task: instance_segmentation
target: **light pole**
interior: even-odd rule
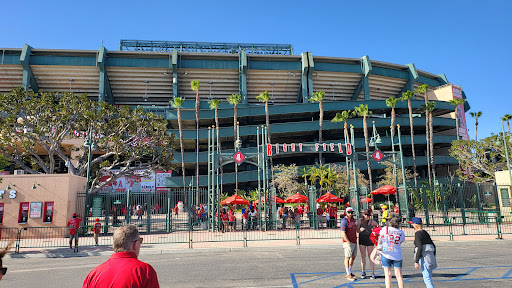
[[[87,225],[88,206],[87,203],[89,194],[90,186],[90,175],[92,156],[92,151],[97,148],[96,147],[92,135],[92,127],[90,127],[85,141],[84,143],[84,147],[87,147],[89,151],[88,150],[87,179],[84,206],[85,207],[84,212],[84,223],[86,227]]]

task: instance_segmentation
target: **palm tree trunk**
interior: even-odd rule
[[[348,125],[347,121],[344,121],[344,128],[346,136],[346,143],[350,143],[350,139],[348,129]]]
[[[391,123],[392,135],[396,135],[395,132],[395,126],[396,116],[395,109],[396,108],[392,107],[391,114]]]
[[[425,128],[426,132],[426,152],[427,168],[428,177],[429,181],[429,185],[432,185],[431,173],[430,156],[430,135],[429,116],[430,114],[428,110],[426,108],[425,112],[426,124]]]
[[[366,117],[367,116],[363,117],[363,125],[365,142],[366,156],[367,160],[368,176],[369,181],[370,191],[373,191],[372,178],[370,160],[370,155],[369,157],[370,152],[368,138],[368,132],[367,121]],[[373,196],[372,194],[372,198],[373,200]]]
[[[218,110],[219,109],[215,108],[215,115],[216,131],[218,134],[220,128],[218,114]],[[222,162],[221,155],[222,148],[221,150],[221,143],[219,140],[218,142],[219,164],[223,163]],[[223,166],[220,166],[221,180],[221,184],[223,183]],[[220,192],[222,195],[223,191],[223,186],[224,185],[220,185]]]
[[[197,90],[196,97],[195,107],[196,127],[196,205],[199,205],[199,112],[200,102],[199,93]]]
[[[510,135],[510,129],[509,120],[507,120],[508,132]]]
[[[478,123],[478,119],[476,119],[475,126],[475,141],[478,141],[477,134]]]
[[[238,138],[237,129],[237,108],[237,104],[235,104],[234,107],[234,140],[235,142]],[[238,190],[238,164],[235,163],[235,193],[237,196]],[[235,149],[236,151],[236,146]]]
[[[181,114],[181,109],[179,108],[177,109],[178,123],[179,127],[180,147],[181,157],[182,167],[182,171],[183,183],[184,191],[186,191],[185,172],[184,150],[183,137],[182,121]]]
[[[320,109],[319,116],[319,143],[321,146],[322,142],[322,136],[323,124],[323,118],[324,114],[322,101],[319,101],[319,111]],[[319,163],[322,164],[322,149],[319,149]]]
[[[430,148],[430,159],[432,172],[431,173],[434,179],[435,179],[436,175],[434,159],[434,150],[433,131],[433,115],[431,111],[429,114],[429,126],[430,126],[429,130],[430,138],[429,142]]]
[[[416,187],[417,185],[417,170],[415,154],[414,141],[414,133],[413,126],[412,109],[411,102],[412,101],[408,100],[408,109],[410,121],[410,127],[411,141],[411,145],[413,160],[413,165],[414,181]]]

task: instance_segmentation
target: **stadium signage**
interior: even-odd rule
[[[277,143],[275,144],[267,144],[267,156],[271,156],[274,154],[294,152],[320,152],[318,151],[327,152],[335,152],[348,155],[352,155],[352,147],[350,143],[345,144],[339,143],[316,143],[312,144],[294,143],[289,144],[285,143]],[[344,146],[345,148],[346,151],[344,151]]]

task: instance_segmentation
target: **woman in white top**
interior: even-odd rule
[[[378,246],[381,251],[381,260],[384,271],[386,288],[391,288],[392,271],[391,268],[393,267],[395,272],[395,276],[397,280],[399,288],[404,288],[404,283],[402,273],[402,258],[401,245],[405,239],[404,231],[400,230],[401,218],[397,216],[393,216],[388,222],[389,226],[381,228]]]

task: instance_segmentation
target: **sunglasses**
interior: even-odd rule
[[[7,267],[3,267],[1,268],[0,269],[0,273],[3,275],[5,275],[7,271]]]
[[[346,213],[353,214],[355,212],[351,211],[347,211]]]
[[[134,242],[139,241],[141,245],[143,243],[143,239],[141,236],[140,238],[134,241]]]

